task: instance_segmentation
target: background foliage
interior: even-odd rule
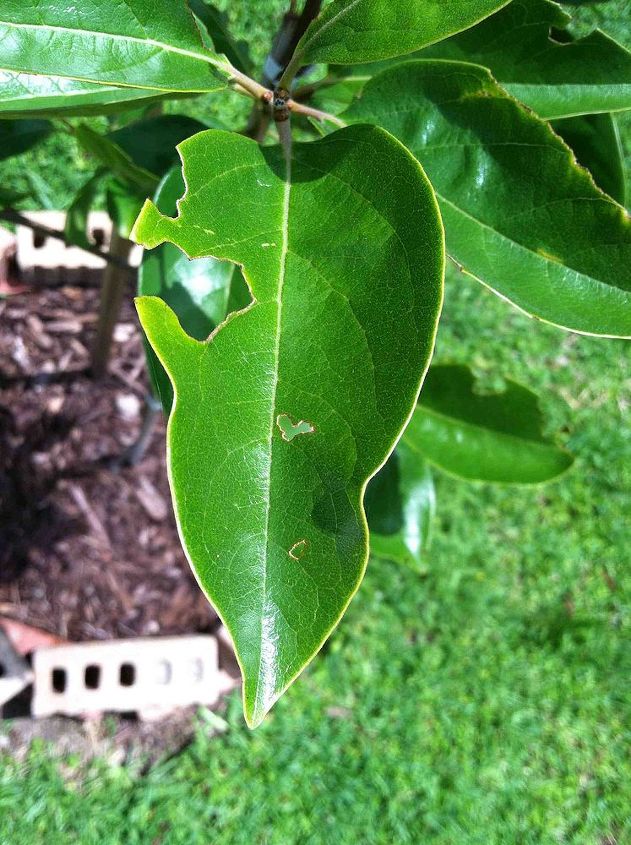
[[[35,748],[27,765],[0,762],[0,842],[59,843],[199,843],[287,845],[291,843],[430,843],[438,845],[556,845],[621,845],[631,838],[629,783],[631,779],[631,578],[627,551],[631,450],[628,416],[631,402],[631,352],[627,343],[574,336],[526,320],[470,279],[451,275],[436,361],[471,363],[483,380],[498,371],[540,392],[550,411],[550,430],[572,423],[564,442],[578,458],[574,471],[546,489],[505,489],[438,478],[438,520],[431,557],[422,577],[403,567],[375,562],[332,643],[254,735],[243,724],[237,695],[229,704],[227,733],[209,742],[203,720],[193,747],[147,774],[97,763],[87,774],[74,766],[53,764],[44,748]],[[29,155],[52,207],[63,203],[89,172],[73,142],[56,136]],[[261,53],[283,2],[224,3],[241,34]],[[625,0],[612,0],[580,10],[583,23],[599,22],[623,43],[631,43]],[[228,124],[243,119],[240,100],[217,113],[217,97],[185,106],[190,115],[219,117]],[[19,186],[26,177],[13,164],[0,170],[3,182]],[[622,122],[627,154],[631,151],[630,119]],[[570,403],[572,414],[554,400],[555,392]]]

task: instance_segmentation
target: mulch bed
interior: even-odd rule
[[[96,322],[98,291],[90,288],[64,287],[28,291],[0,301],[0,613],[74,641],[185,633],[215,630],[218,621],[196,584],[180,546],[171,507],[164,456],[164,424],[160,419],[144,459],[135,467],[117,469],[116,462],[140,432],[147,388],[142,343],[129,292],[117,330],[109,375],[96,383],[88,374],[89,354]]]

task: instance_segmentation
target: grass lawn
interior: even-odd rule
[[[62,770],[41,746],[34,748],[27,764],[0,762],[0,843],[8,845],[348,845],[425,845],[626,845],[631,842],[631,554],[629,536],[631,501],[631,348],[628,343],[578,337],[526,319],[470,279],[451,275],[436,359],[471,363],[489,386],[509,376],[541,392],[553,428],[564,428],[563,440],[578,458],[575,469],[555,485],[533,489],[467,485],[443,476],[438,479],[439,519],[432,551],[423,575],[375,561],[345,619],[325,650],[254,734],[244,726],[237,697],[230,701],[224,734],[210,741],[202,719],[196,741],[184,753],[144,774],[99,763],[73,778],[72,761]],[[622,2],[609,2],[587,14],[607,14],[619,39],[631,43]],[[261,9],[283,4],[250,2],[254,31],[270,25]]]

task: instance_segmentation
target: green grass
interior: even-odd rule
[[[244,725],[237,696],[230,700],[225,734],[209,741],[203,720],[192,747],[146,774],[98,762],[86,772],[55,764],[44,747],[35,747],[26,765],[4,760],[0,768],[0,843],[10,845],[146,845],[400,845],[606,845],[631,843],[631,564],[628,539],[631,495],[631,347],[623,342],[578,337],[526,319],[471,280],[454,274],[449,280],[445,314],[439,338],[438,360],[470,362],[489,386],[508,376],[541,392],[553,429],[564,428],[563,440],[578,457],[575,469],[555,485],[533,489],[467,485],[443,476],[438,479],[439,519],[433,547],[422,576],[379,561],[371,564],[364,584],[331,643],[276,707],[264,725],[252,734]],[[618,38],[624,3],[612,2],[595,8],[618,10]],[[258,3],[251,4],[262,32],[265,22]]]

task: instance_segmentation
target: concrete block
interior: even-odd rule
[[[14,649],[8,638],[0,628],[0,708],[26,688],[32,681],[32,673],[27,663]]]
[[[179,707],[215,704],[221,695],[235,686],[234,681],[219,667],[217,639],[213,636],[201,635],[183,637],[122,640],[71,645],[39,650],[35,653],[33,665],[35,678],[32,712],[35,717],[63,714],[73,716],[103,712],[136,712],[150,718]]]
[[[21,282],[26,284],[62,282],[68,283],[89,278],[99,279],[106,265],[105,260],[79,248],[67,246],[60,240],[45,237],[24,226],[16,226],[17,249],[16,260]],[[88,222],[89,241],[106,253],[109,248],[112,232],[112,223],[106,212],[97,211],[89,213]],[[60,231],[64,231],[66,214],[61,211],[23,212],[32,221],[48,228]],[[142,248],[136,246],[132,251],[129,262],[134,266],[138,266],[142,256]]]

